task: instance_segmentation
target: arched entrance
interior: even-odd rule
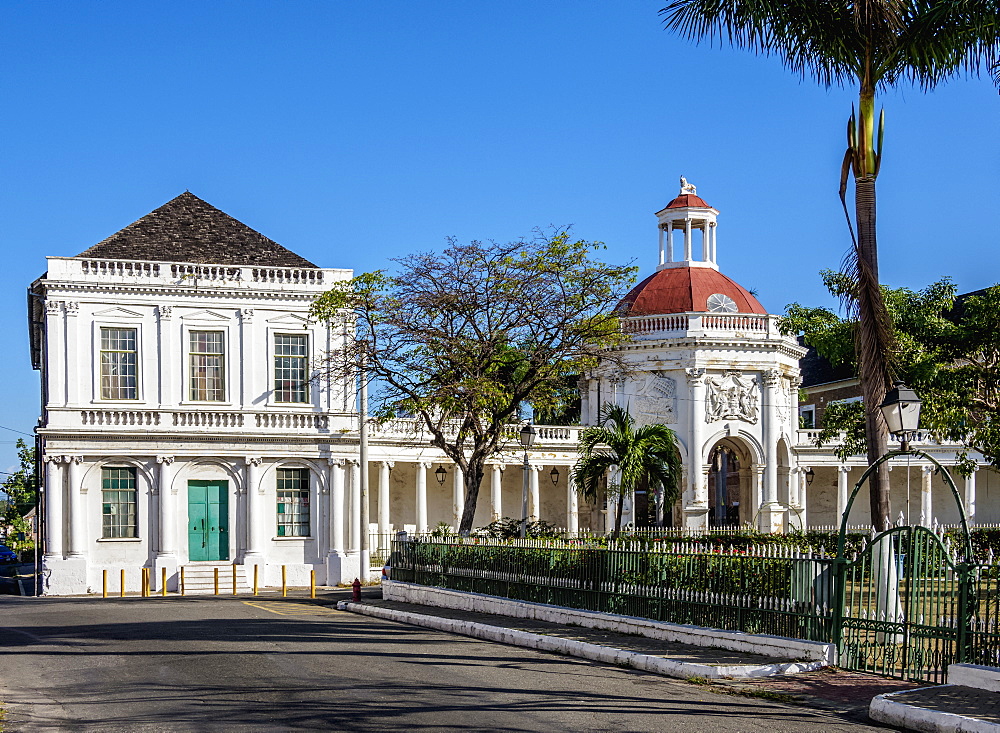
[[[750,478],[752,474],[751,467],[753,460],[749,450],[736,438],[726,438],[717,442],[709,452],[707,481],[708,527],[738,527],[752,521],[754,510]]]

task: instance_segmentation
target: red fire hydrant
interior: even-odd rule
[[[361,585],[360,581],[357,577],[352,584],[353,596],[353,602],[361,602]]]

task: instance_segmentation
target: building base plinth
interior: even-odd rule
[[[327,585],[336,585],[341,584],[348,585],[352,584],[355,578],[360,578],[360,555],[356,552],[339,553],[331,552],[326,557]]]
[[[765,506],[761,508],[758,514],[758,529],[763,533],[783,533],[786,519],[786,511],[782,508]]]
[[[708,518],[709,510],[707,506],[697,505],[686,505],[683,509],[683,520],[685,529],[704,530],[708,530]]]
[[[151,582],[152,589],[158,591],[162,591],[162,586],[163,570],[166,569],[166,585],[168,591],[179,592],[179,564],[177,556],[157,556],[154,560]]]
[[[66,558],[46,556],[43,560],[43,574],[42,595],[82,595],[90,592],[88,581],[88,562],[86,557],[80,556],[71,556]]]

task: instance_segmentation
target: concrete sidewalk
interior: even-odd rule
[[[836,712],[858,720],[870,719],[909,730],[965,733],[1000,732],[1000,692],[954,684],[929,687],[923,684],[830,668],[819,668],[818,664],[703,646],[697,646],[613,631],[526,618],[365,597],[361,603],[339,602],[341,610],[498,642],[569,655],[668,676],[682,678],[716,692],[801,704]]]

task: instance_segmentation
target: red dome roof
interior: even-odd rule
[[[767,314],[765,310],[753,295],[731,279],[714,269],[706,267],[682,267],[664,268],[648,277],[631,290],[619,304],[617,310],[620,315],[635,316],[690,312],[708,312],[707,298],[716,293],[726,295],[734,301],[739,313]]]
[[[708,204],[703,199],[696,195],[690,194],[682,194],[673,199],[664,209],[683,208],[713,208]]]

